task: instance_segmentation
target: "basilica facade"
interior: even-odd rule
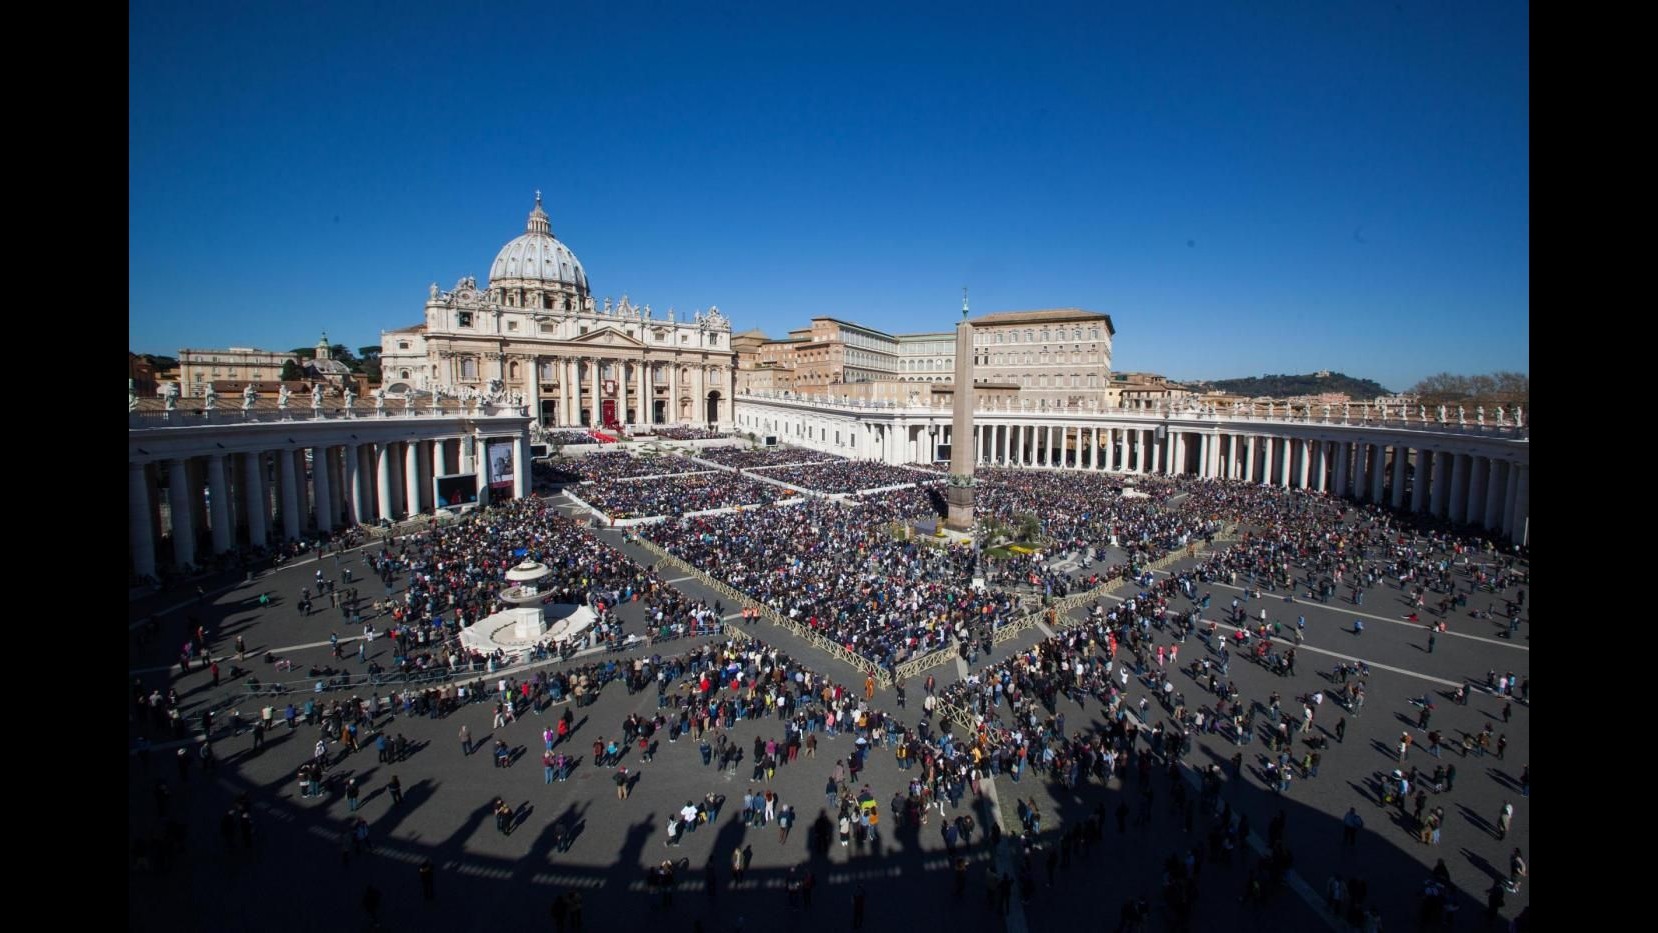
[[[662,317],[627,300],[594,302],[583,265],[552,231],[538,191],[524,233],[500,248],[482,288],[468,275],[446,292],[431,284],[422,324],[382,332],[382,381],[388,394],[431,393],[453,396],[497,389],[525,399],[532,416],[544,427],[610,427],[676,424],[723,427],[732,425],[735,361],[730,323],[715,307],[678,321],[672,308]]]

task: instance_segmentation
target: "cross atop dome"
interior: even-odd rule
[[[535,192],[535,205],[529,215],[526,229],[526,233],[533,234],[551,235],[549,218],[542,206],[542,193],[538,188]]]

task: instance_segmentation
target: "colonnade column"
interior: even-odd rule
[[[418,450],[418,446],[414,441],[405,442],[405,506],[409,517],[414,517],[422,512],[422,500]]]
[[[283,450],[276,453],[280,477],[281,508],[284,540],[298,539],[301,531],[299,503],[299,485],[293,451]]]
[[[1416,513],[1423,513],[1427,500],[1427,492],[1429,484],[1431,465],[1431,452],[1424,449],[1416,449],[1414,453],[1414,479],[1411,496],[1411,512]]]
[[[1489,457],[1470,456],[1470,473],[1468,484],[1466,512],[1458,518],[1468,524],[1473,525],[1480,524],[1483,516],[1486,494],[1486,481],[1489,470]]]
[[[1257,435],[1249,435],[1247,446],[1247,454],[1244,461],[1244,470],[1241,478],[1247,482],[1253,482],[1257,453]]]
[[[1263,436],[1263,461],[1261,483],[1269,485],[1274,484],[1274,478],[1273,473],[1275,438],[1268,436]]]
[[[1282,440],[1283,447],[1279,486],[1288,489],[1291,484],[1294,448],[1294,441],[1288,437]]]
[[[1386,472],[1386,446],[1379,444],[1374,444],[1374,464],[1371,471],[1371,501],[1378,504],[1382,504],[1384,497],[1384,487]]]
[[[182,566],[187,563],[193,563],[196,555],[192,504],[186,459],[173,459],[168,463],[169,485],[168,498],[175,564]]]
[[[133,572],[141,577],[157,577],[154,540],[152,534],[150,492],[146,464],[138,462],[129,462],[129,546]]]
[[[1350,452],[1350,446],[1346,441],[1337,442],[1335,462],[1334,495],[1340,498],[1345,498],[1348,491],[1348,472]]]
[[[1480,524],[1489,531],[1498,528],[1500,508],[1504,501],[1503,484],[1506,477],[1506,462],[1495,458],[1489,458],[1488,474],[1486,482],[1485,499]]]
[[[1330,446],[1328,441],[1319,440],[1315,442],[1316,463],[1315,472],[1315,487],[1318,492],[1323,493],[1327,491],[1330,453]]]
[[[1509,519],[1506,531],[1514,542],[1523,545],[1528,544],[1529,532],[1529,466],[1524,464],[1511,464],[1510,469],[1512,493],[1512,503],[1508,513]]]
[[[1299,465],[1298,484],[1299,488],[1306,490],[1310,488],[1311,462],[1313,458],[1316,441],[1305,439],[1298,443],[1301,460]]]
[[[244,470],[243,493],[250,545],[259,548],[267,543],[268,502],[264,484],[263,452],[243,453]]]
[[[1391,505],[1396,510],[1402,509],[1404,504],[1405,489],[1407,480],[1407,466],[1410,451],[1408,447],[1403,445],[1394,445],[1393,490],[1391,498]]]
[[[1456,522],[1462,521],[1466,512],[1471,457],[1466,454],[1455,454],[1454,458],[1452,482],[1451,481],[1449,518]]]
[[[1351,496],[1357,501],[1362,501],[1366,496],[1368,473],[1368,445],[1362,442],[1354,442],[1352,446],[1352,463]]]
[[[521,499],[529,497],[531,487],[530,478],[530,437],[527,428],[520,432],[516,442],[513,446],[514,472],[514,496]]]
[[[315,489],[315,504],[316,526],[318,531],[326,533],[333,530],[335,521],[332,492],[330,447],[325,446],[313,447],[313,481]]]
[[[221,453],[210,454],[207,461],[207,483],[209,494],[209,514],[212,551],[215,555],[231,550],[234,542],[229,515],[229,501],[230,493],[225,470],[225,455]]]
[[[377,444],[375,448],[378,509],[378,518],[388,520],[394,519],[392,492],[392,451],[390,442]],[[480,471],[479,478],[483,479]]]
[[[347,444],[341,447],[342,469],[342,502],[348,513],[348,523],[362,524],[365,520],[365,500],[362,487],[364,478],[361,467],[361,448],[354,444]]]
[[[1446,452],[1435,450],[1433,454],[1433,475],[1430,489],[1431,501],[1431,513],[1438,517],[1446,517],[1451,488],[1452,455]]]

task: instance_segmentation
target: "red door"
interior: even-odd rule
[[[616,400],[603,400],[601,404],[601,410],[602,424],[605,426],[612,426],[617,424],[616,415]]]

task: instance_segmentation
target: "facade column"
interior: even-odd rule
[[[283,531],[284,540],[297,539],[302,531],[299,497],[299,488],[298,475],[294,458],[295,451],[281,450],[276,453],[280,475],[280,490]]]
[[[1336,449],[1334,487],[1334,495],[1339,498],[1346,498],[1348,491],[1349,460],[1350,454],[1350,444],[1345,441],[1337,442]]]
[[[1402,510],[1405,499],[1405,489],[1407,481],[1407,466],[1409,458],[1409,448],[1403,445],[1394,445],[1393,488],[1391,499],[1392,508],[1396,510]]]
[[[152,533],[150,487],[145,463],[129,462],[129,547],[133,572],[140,577],[158,577],[156,565],[155,544]]]
[[[559,371],[559,402],[557,416],[557,425],[568,427],[575,426],[577,419],[574,405],[571,400],[571,390],[576,385],[575,372],[575,360],[571,357],[560,357],[557,363]]]
[[[1468,495],[1468,483],[1472,458],[1466,454],[1454,454],[1453,472],[1450,491],[1450,500],[1449,519],[1454,522],[1460,522],[1465,518]]]
[[[1507,462],[1496,458],[1488,458],[1488,472],[1485,489],[1485,499],[1480,524],[1490,532],[1499,528],[1500,512],[1505,497],[1504,482],[1507,478]]]
[[[313,449],[313,474],[316,526],[319,532],[328,533],[334,529],[335,519],[332,490],[331,473],[332,467],[331,448],[327,446],[318,446]]]
[[[1386,446],[1379,444],[1370,445],[1374,452],[1374,464],[1371,471],[1371,501],[1380,505],[1384,499],[1384,487],[1386,475]]]
[[[591,394],[590,427],[598,429],[603,427],[602,416],[602,363],[597,357],[587,359],[590,370]]]
[[[1470,455],[1470,473],[1468,484],[1466,512],[1457,518],[1470,525],[1479,525],[1483,516],[1486,494],[1486,480],[1489,470],[1489,458]]]
[[[652,425],[652,403],[653,397],[649,383],[650,366],[648,360],[643,357],[638,361],[636,370],[638,399],[636,415],[639,423],[645,425]]]
[[[404,443],[405,479],[405,504],[407,517],[414,518],[422,512],[422,501],[418,449],[418,445],[413,441]]]
[[[378,519],[391,520],[394,516],[392,496],[392,450],[389,441],[375,445],[378,510]]]
[[[243,492],[250,547],[263,547],[268,542],[268,500],[265,489],[264,452],[243,453],[244,473]]]
[[[217,555],[231,550],[234,545],[234,536],[230,516],[230,490],[225,467],[225,453],[210,454],[207,463],[207,485],[209,493],[210,529],[213,553]]]
[[[1426,506],[1431,467],[1431,453],[1424,448],[1406,452],[1414,454],[1414,467],[1410,511],[1421,514]]]
[[[532,354],[527,358],[528,372],[527,386],[528,390],[528,412],[534,424],[541,425],[541,410],[540,359]]]
[[[706,373],[707,365],[705,360],[698,359],[692,373],[693,383],[691,423],[701,425],[706,425],[706,398],[707,394],[706,379]],[[930,453],[925,462],[931,463],[934,455]]]

